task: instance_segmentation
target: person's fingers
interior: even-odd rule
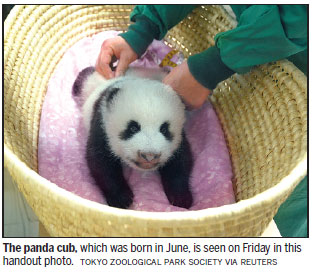
[[[121,53],[118,64],[117,65],[115,75],[117,77],[124,75],[125,72],[128,68],[130,64],[138,58],[137,54],[128,46],[125,51],[121,52]]]
[[[116,69],[115,73],[115,77],[118,77],[124,75],[125,72],[129,65],[129,62],[126,60],[121,58],[118,63]]]
[[[117,67],[115,64],[116,60],[117,62],[117,58],[114,54],[111,59],[111,62],[109,64],[110,67],[113,72],[116,71],[116,67]]]
[[[98,73],[99,73],[107,79],[110,79],[114,77],[114,73],[108,65],[104,64],[100,65],[98,60],[96,63],[96,64],[95,68]]]
[[[109,79],[113,78],[114,76],[115,75],[110,66],[110,64],[112,61],[112,57],[114,56],[114,52],[112,48],[111,47],[107,47],[104,42],[101,49],[101,52],[97,60],[96,65],[95,67],[97,72],[98,72],[106,78]]]
[[[172,87],[172,89],[176,91],[181,97],[186,106],[192,108],[196,109],[201,107],[207,99],[208,95],[212,92],[207,88],[206,88],[199,83],[193,76],[190,72],[188,66],[186,62],[185,62],[180,65],[176,67],[163,79],[163,83]]]
[[[96,62],[96,70],[107,79],[109,79],[123,75],[127,69],[130,63],[137,59],[137,55],[123,38],[117,36],[117,37],[104,41],[102,45],[100,53]],[[118,59],[118,63],[116,68],[114,64]]]

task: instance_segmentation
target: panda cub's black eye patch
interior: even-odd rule
[[[167,121],[163,123],[160,127],[160,133],[162,133],[162,134],[168,141],[172,141],[173,137],[173,135],[169,130],[169,125],[170,127],[169,121],[168,123]]]
[[[120,135],[119,135],[122,140],[127,140],[134,136],[137,133],[141,130],[141,127],[139,123],[133,120],[129,121],[125,130],[120,133]]]

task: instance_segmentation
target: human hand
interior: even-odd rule
[[[181,97],[186,105],[191,108],[199,108],[203,105],[211,91],[205,87],[200,84],[192,75],[189,70],[187,62],[183,62],[182,64],[176,67],[163,79],[163,83],[172,87]]]
[[[126,41],[122,37],[118,36],[117,37],[111,38],[104,41],[101,47],[101,50],[97,60],[95,68],[97,72],[98,72],[102,75],[107,79],[109,79],[123,75],[123,74],[130,64],[138,58],[138,56]],[[115,71],[112,71],[110,64],[114,55],[119,61]]]
[[[172,69],[172,71],[163,79],[163,83],[171,87],[179,94],[186,105],[187,106],[194,109],[200,108],[203,105],[211,91],[202,85],[194,78],[189,69],[187,62],[183,62],[182,64]]]

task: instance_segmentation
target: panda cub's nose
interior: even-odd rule
[[[161,154],[157,153],[145,152],[140,152],[139,150],[138,154],[139,158],[145,160],[147,162],[157,162]]]

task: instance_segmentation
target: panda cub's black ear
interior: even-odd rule
[[[72,90],[72,94],[75,96],[79,96],[81,95],[83,83],[87,80],[89,76],[95,72],[95,67],[91,67],[93,66],[89,67],[88,67],[79,72],[79,73],[73,85]]]
[[[120,90],[120,88],[115,86],[115,85],[116,84],[112,85],[105,89],[106,101],[106,102],[108,109],[111,104],[113,100]]]

